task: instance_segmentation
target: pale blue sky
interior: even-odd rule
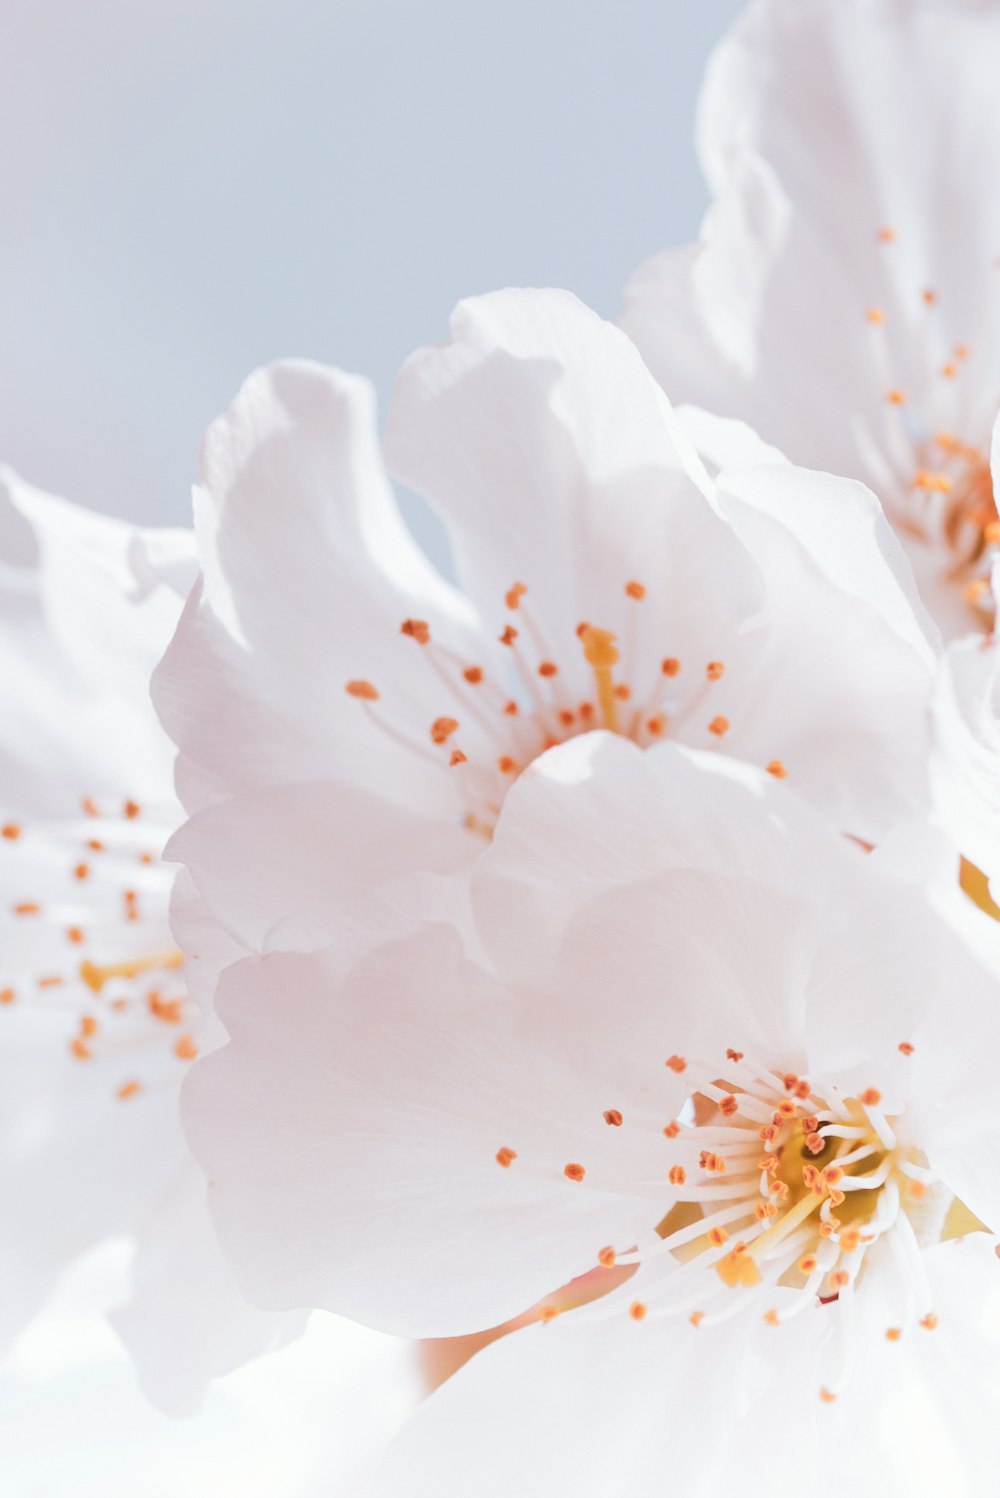
[[[738,9],[737,0],[291,0],[280,6],[256,0],[3,0],[0,53],[0,455],[37,483],[99,508],[149,521],[184,522],[199,433],[255,364],[284,354],[306,354],[371,374],[385,402],[395,371],[413,346],[443,337],[450,307],[463,295],[507,284],[563,284],[611,316],[631,268],[659,247],[693,237],[706,199],[691,149],[694,101],[707,52]]]

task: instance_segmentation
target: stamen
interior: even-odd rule
[[[112,977],[133,978],[147,971],[180,969],[183,965],[184,959],[182,951],[177,950],[153,954],[149,957],[132,959],[121,963],[98,965],[90,961],[84,961],[79,968],[79,976],[93,992],[99,993]]]

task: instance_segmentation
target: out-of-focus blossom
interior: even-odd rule
[[[121,1241],[85,1255],[59,1282],[43,1313],[21,1334],[0,1364],[0,1437],[3,1443],[3,1498],[213,1498],[361,1498],[387,1442],[419,1400],[421,1387],[414,1348],[329,1315],[315,1314],[301,1339],[214,1382],[199,1413],[180,1422],[154,1409],[139,1393],[127,1357],[108,1326],[105,1312],[128,1288],[128,1251]]]
[[[498,1340],[431,1398],[387,1470],[384,1494],[547,1494],[557,1489],[604,1498],[660,1494],[665,1472],[685,1491],[707,1498],[733,1470],[750,1493],[772,1491],[775,1460],[808,1486],[822,1479],[835,1452],[838,1490],[924,1492],[946,1459],[955,1491],[971,1491],[995,1454],[999,1270],[989,1229],[1000,1225],[1000,1116],[983,1062],[1000,1040],[997,965],[974,958],[910,877],[837,835],[785,786],[733,761],[666,746],[644,755],[623,740],[596,734],[547,754],[522,777],[470,882],[479,962],[442,926],[373,953],[343,977],[336,952],[250,958],[225,974],[220,1002],[232,1043],[194,1067],[184,1093],[189,1130],[214,1183],[216,1224],[248,1290],[268,1305],[318,1303],[411,1335],[455,1334],[500,1322],[591,1268],[608,1272],[609,1295]],[[897,1399],[920,1411],[922,1425],[899,1440]]]
[[[7,1340],[38,1312],[57,1273],[90,1246],[119,1235],[136,1245],[131,1300],[114,1315],[149,1396],[174,1411],[194,1408],[206,1379],[244,1360],[292,1330],[290,1317],[277,1322],[243,1303],[222,1263],[205,1210],[203,1182],[186,1146],[178,1114],[178,1092],[187,1066],[213,1038],[208,1003],[216,969],[238,952],[216,928],[194,942],[186,971],[167,922],[174,872],[161,862],[162,846],[181,816],[172,788],[172,752],[149,701],[149,674],[170,637],[194,571],[190,533],[141,531],[41,494],[7,472],[0,488],[0,672],[5,700],[0,745],[0,1186],[10,1230],[2,1234],[0,1331]],[[183,888],[177,901],[194,904]]]
[[[192,820],[171,844],[219,924],[249,949],[305,949],[331,941],[336,917],[346,953],[367,925],[359,910],[374,894],[391,919],[440,912],[492,834],[510,785],[553,744],[602,727],[645,747],[667,739],[743,758],[798,786],[841,830],[872,840],[925,798],[931,651],[903,559],[873,497],[858,483],[797,471],[731,423],[702,419],[697,432],[714,480],[628,339],[565,293],[509,291],[461,304],[447,343],[416,353],[401,373],[389,421],[387,451],[394,472],[429,498],[450,529],[462,592],[443,582],[409,541],[380,462],[370,388],[363,381],[310,363],[279,364],[256,373],[205,439],[195,513],[202,575],[157,678],[154,697],[179,750],[178,785]]]
[[[698,247],[663,253],[639,269],[628,289],[623,323],[672,397],[747,420],[797,462],[861,477],[874,488],[910,557],[923,597],[946,638],[992,625],[995,610],[988,577],[1000,535],[989,461],[990,434],[1000,401],[1000,198],[989,186],[1000,177],[1000,98],[996,86],[1000,10],[985,0],[756,0],[718,49],[708,70],[700,107],[699,150],[714,200]]]

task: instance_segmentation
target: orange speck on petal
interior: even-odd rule
[[[827,1282],[830,1288],[834,1290],[839,1290],[848,1284],[850,1276],[845,1270],[837,1270],[830,1273],[827,1278]]]
[[[909,1180],[907,1187],[908,1193],[913,1199],[918,1200],[926,1196],[927,1192],[927,1187],[923,1182],[916,1180]]]
[[[681,1074],[686,1070],[687,1064],[686,1059],[675,1054],[666,1059],[665,1066],[677,1074]]]
[[[885,315],[883,310],[877,307],[872,307],[867,310],[866,315],[867,320],[870,324],[877,325],[882,325],[885,321]]]
[[[825,1403],[832,1403],[836,1401],[837,1395],[826,1388],[824,1386],[820,1391],[820,1399]]]
[[[504,755],[499,758],[497,762],[498,768],[502,774],[512,774],[516,773],[518,767],[516,761],[510,756]]]
[[[633,580],[626,583],[625,592],[627,596],[637,601],[641,601],[646,595],[646,589],[644,585],[637,581]]]
[[[894,242],[896,238],[896,231],[889,227],[881,227],[878,231],[878,240],[882,243],[886,244]]]
[[[93,817],[99,816],[99,810],[93,798],[88,796],[82,800],[82,808],[86,815]]]
[[[647,721],[646,724],[647,731],[654,737],[661,737],[665,731],[666,725],[666,720],[664,716],[660,714],[652,715]]]
[[[663,674],[669,677],[674,677],[681,671],[681,663],[677,658],[669,657],[662,660],[661,670]]]
[[[645,1318],[647,1311],[646,1305],[641,1302],[637,1301],[630,1304],[629,1313],[632,1319],[636,1321],[640,1321]]]
[[[585,1168],[581,1165],[577,1163],[569,1163],[564,1166],[563,1172],[567,1179],[579,1183],[584,1179],[585,1173]]]
[[[124,1101],[136,1095],[141,1089],[141,1084],[136,1080],[130,1080],[120,1086],[117,1092],[118,1098]]]
[[[715,736],[720,737],[724,735],[729,731],[730,725],[729,720],[725,717],[721,715],[716,715],[708,725],[709,731]]]
[[[495,1158],[498,1164],[505,1168],[509,1168],[511,1164],[517,1157],[516,1151],[507,1147],[503,1147],[497,1151]]]
[[[198,1053],[197,1045],[192,1035],[186,1033],[178,1038],[173,1048],[175,1056],[180,1060],[189,1061],[195,1059]]]
[[[53,975],[49,975],[38,978],[37,983],[39,989],[47,989],[62,986],[65,980],[62,976]]]
[[[448,738],[456,732],[459,726],[458,721],[451,717],[443,716],[435,719],[430,728],[430,737],[435,744],[444,744]]]
[[[931,1330],[936,1329],[938,1325],[938,1317],[933,1313],[929,1313],[921,1319],[920,1324],[924,1329]]]
[[[141,813],[141,808],[139,804],[132,799],[127,799],[123,805],[123,811],[126,818],[132,820],[138,817]]]
[[[762,1319],[767,1325],[776,1327],[780,1324],[778,1314],[776,1309],[772,1308],[765,1312]]]
[[[429,626],[426,621],[411,618],[404,620],[400,627],[400,631],[403,635],[413,639],[423,647],[430,642],[430,633]]]
[[[27,901],[29,902],[21,902],[13,906],[13,914],[21,916],[32,916],[40,914],[41,910],[41,906],[36,902]]]
[[[85,1015],[81,1017],[80,1028],[80,1034],[85,1037],[91,1037],[97,1033],[98,1025],[96,1018],[90,1015]]]
[[[689,1323],[695,1328],[699,1327],[704,1317],[705,1312],[699,1311],[694,1311],[689,1317]]]
[[[77,1059],[84,1060],[91,1059],[92,1053],[90,1049],[82,1038],[78,1036],[73,1039],[70,1043],[70,1049],[72,1053]]]
[[[885,1333],[886,1340],[893,1342],[899,1341],[902,1335],[901,1328],[888,1328]]]
[[[623,1122],[623,1114],[617,1109],[609,1109],[604,1111],[603,1118],[607,1125],[615,1127],[620,1127]]]
[[[539,1311],[539,1318],[544,1324],[553,1321],[560,1313],[560,1309],[554,1305],[548,1304],[541,1307]]]
[[[935,304],[937,300],[937,293],[932,289],[925,289],[923,293],[923,299],[926,305],[930,306]]]
[[[357,699],[369,701],[379,700],[379,692],[371,682],[364,679],[355,679],[347,682],[345,688],[347,694]]]
[[[17,840],[21,835],[22,830],[19,824],[15,823],[6,823],[0,830],[0,834],[4,839],[11,840]]]
[[[16,995],[15,990],[11,987],[6,987],[0,990],[0,1004],[6,1005],[14,1002]]]
[[[137,893],[133,890],[127,890],[123,892],[123,902],[125,919],[129,921],[139,920],[138,899]]]
[[[887,392],[886,398],[889,403],[898,406],[905,404],[907,400],[906,393],[900,389],[895,388]]]
[[[88,878],[90,871],[89,865],[85,862],[81,862],[74,867],[74,876],[78,881],[82,881]]]

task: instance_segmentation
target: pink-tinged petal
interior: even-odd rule
[[[132,1356],[143,1392],[159,1408],[173,1415],[191,1415],[199,1409],[209,1381],[296,1338],[304,1330],[306,1317],[300,1313],[277,1315],[251,1307],[238,1293],[218,1247],[205,1204],[206,1185],[193,1161],[188,1160],[165,1187],[139,1231],[129,1301],[110,1318]]]
[[[213,1217],[239,1284],[254,1302],[274,1308],[316,1304],[407,1335],[447,1336],[498,1325],[597,1264],[597,1253],[608,1242],[631,1242],[657,1204],[666,1165],[660,1127],[678,1105],[677,1090],[660,1057],[640,1059],[630,1073],[612,1056],[597,1077],[576,1065],[570,1005],[547,1025],[564,1051],[541,1043],[530,997],[523,1005],[467,962],[453,935],[439,929],[374,954],[341,981],[337,957],[272,955],[232,967],[220,986],[220,1006],[232,1044],[196,1065],[185,1087],[183,1109],[190,1138],[210,1180]],[[643,1116],[635,1128],[610,1127],[603,1114],[627,1093]],[[641,1095],[641,1085],[659,1088],[659,1102]]]
[[[453,314],[450,341],[413,354],[397,381],[385,440],[392,471],[436,506],[452,532],[460,577],[495,630],[505,622],[504,597],[516,582],[528,590],[511,622],[520,627],[527,615],[560,670],[583,696],[594,692],[575,631],[580,621],[621,632],[625,587],[634,580],[646,586],[640,641],[643,683],[678,641],[700,657],[713,638],[760,605],[757,571],[712,511],[712,490],[705,470],[629,339],[564,291],[505,291],[461,303]]]
[[[397,720],[431,724],[442,688],[418,646],[400,633],[403,620],[433,618],[436,634],[456,645],[468,639],[469,610],[433,570],[407,533],[380,465],[371,386],[360,379],[302,361],[263,368],[248,379],[229,411],[210,428],[203,447],[196,516],[203,577],[156,679],[155,696],[162,719],[181,750],[179,777],[191,810],[223,794],[346,774],[376,793],[451,813],[455,805],[454,782],[365,721],[365,702],[345,691],[350,681],[374,687]]]
[[[362,790],[330,782],[279,787],[219,802],[194,816],[170,841],[169,856],[185,864],[211,914],[247,953],[272,948],[278,927],[283,947],[303,951],[331,943],[337,932],[348,938],[366,901],[392,901],[395,884],[408,876],[462,875],[483,846],[482,841],[459,826],[408,811]],[[410,884],[413,911],[400,913],[402,921],[419,919],[416,885]],[[184,928],[175,922],[178,937],[186,951],[190,945]]]

